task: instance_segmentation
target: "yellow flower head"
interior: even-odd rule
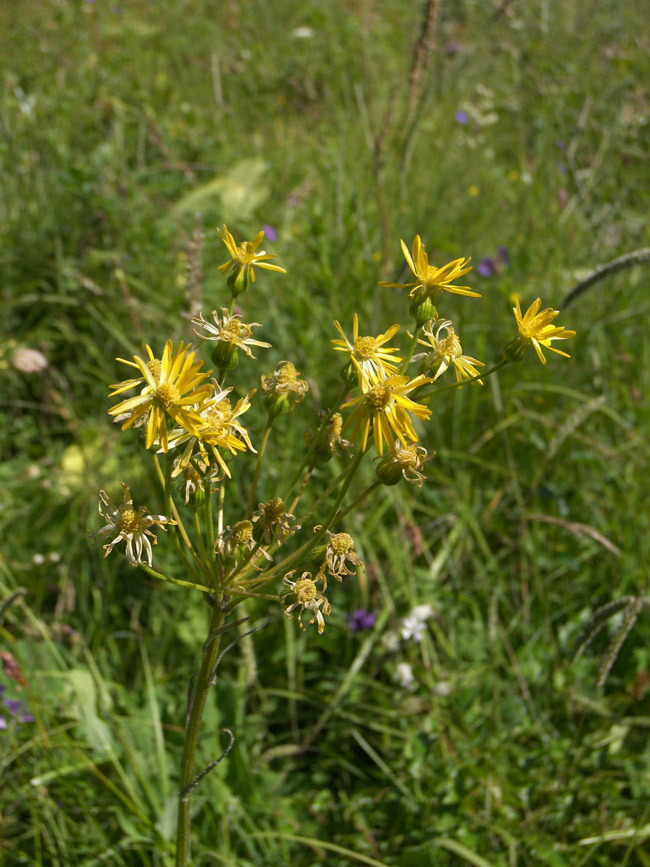
[[[416,234],[411,253],[403,240],[401,240],[402,251],[410,268],[417,280],[407,284],[402,284],[382,282],[378,285],[396,288],[410,288],[410,296],[414,296],[419,289],[435,303],[438,296],[444,291],[474,297],[481,297],[479,293],[474,292],[467,286],[456,286],[451,282],[470,271],[469,258],[459,258],[439,268],[429,264],[428,258],[420,237]]]
[[[422,374],[409,382],[409,377],[396,375],[374,384],[362,383],[362,396],[349,400],[342,408],[357,405],[344,427],[353,426],[352,438],[355,442],[360,436],[361,450],[366,450],[371,423],[373,430],[373,437],[378,454],[383,455],[383,443],[385,438],[391,452],[395,452],[395,436],[405,446],[408,441],[417,442],[418,438],[411,420],[411,414],[421,420],[429,420],[432,410],[407,398],[408,393],[432,380]]]
[[[143,505],[137,512],[134,508],[129,486],[122,482],[123,496],[122,502],[117,508],[103,490],[99,492],[99,513],[107,523],[94,536],[102,538],[117,532],[115,538],[104,546],[106,552],[105,556],[109,555],[115,546],[122,541],[126,541],[126,556],[133,565],[141,564],[144,551],[146,562],[152,567],[152,546],[150,537],[156,545],[156,539],[150,528],[157,525],[165,530],[165,525],[177,523],[162,515],[151,515]]]
[[[428,352],[416,354],[411,361],[423,360],[422,369],[424,373],[432,376],[434,381],[441,377],[446,371],[451,363],[454,367],[458,383],[465,379],[470,379],[480,374],[474,365],[485,366],[475,358],[463,355],[460,341],[453,328],[450,320],[429,321],[423,330],[423,335],[426,339],[418,338],[418,344],[426,347]],[[483,384],[481,380],[477,380],[478,384]]]
[[[227,308],[222,308],[221,315],[214,309],[212,314],[215,324],[211,324],[205,320],[202,313],[192,319],[192,323],[195,327],[195,333],[203,339],[217,341],[226,344],[226,350],[234,348],[243,350],[249,357],[254,358],[249,346],[257,346],[265,348],[270,348],[271,344],[253,339],[252,327],[260,327],[260,323],[244,323],[238,313],[231,316]]]
[[[212,398],[200,408],[198,422],[191,431],[180,429],[175,430],[170,436],[169,448],[185,445],[186,446],[171,476],[177,476],[188,465],[197,449],[205,466],[216,464],[228,478],[232,477],[221,451],[234,455],[247,449],[255,452],[247,431],[238,420],[250,407],[250,394],[238,400],[236,406],[232,406],[228,396],[232,388],[221,390],[216,387]],[[211,450],[214,460],[211,459],[208,448]]]
[[[323,632],[325,625],[323,614],[329,615],[331,610],[330,604],[322,592],[317,589],[317,580],[324,578],[319,573],[314,580],[310,572],[303,572],[300,578],[294,582],[291,577],[295,573],[291,572],[284,576],[283,584],[290,589],[280,598],[283,603],[288,596],[294,596],[295,601],[285,608],[286,615],[291,619],[291,613],[295,608],[300,607],[298,621],[303,632],[306,628],[301,617],[304,610],[315,613],[307,623],[312,625],[316,620],[319,634]]]
[[[138,356],[134,356],[134,362],[124,362],[138,369],[142,375],[139,379],[134,379],[112,386],[113,396],[143,383],[144,387],[138,395],[127,399],[108,410],[112,416],[126,415],[126,419],[122,426],[123,430],[142,422],[143,416],[147,415],[146,447],[150,448],[157,435],[164,453],[169,449],[167,420],[168,416],[188,431],[194,431],[199,420],[195,406],[203,403],[212,394],[212,386],[203,382],[211,372],[200,372],[203,362],[195,360],[196,355],[190,344],[180,342],[174,351],[172,340],[167,340],[161,361],[154,357],[151,348],[147,346],[148,362]]]
[[[519,335],[506,349],[506,358],[509,351],[513,355],[524,353],[533,345],[538,357],[543,364],[547,363],[541,348],[544,347],[565,357],[570,357],[568,354],[551,346],[551,342],[555,340],[567,339],[575,336],[575,331],[552,325],[553,320],[559,315],[559,311],[548,308],[539,312],[542,300],[538,297],[522,316],[519,299],[515,299],[515,306],[513,310],[517,324]]]
[[[267,270],[287,273],[284,268],[269,263],[268,260],[275,258],[275,255],[267,254],[264,250],[256,251],[264,236],[264,231],[260,231],[252,241],[245,241],[237,245],[232,235],[224,224],[222,232],[218,230],[220,236],[232,258],[217,268],[225,274],[232,269],[228,282],[235,295],[247,288],[249,277],[255,283],[255,276],[254,265]]]
[[[386,332],[375,337],[359,335],[357,313],[353,318],[353,337],[352,342],[347,338],[339,322],[335,320],[334,325],[342,336],[343,340],[332,340],[336,351],[340,351],[348,353],[361,378],[371,381],[383,379],[398,372],[397,364],[401,363],[402,359],[393,355],[398,352],[397,348],[383,347],[399,331],[399,325],[395,324]]]

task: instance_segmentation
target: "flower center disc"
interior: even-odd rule
[[[169,407],[177,404],[180,399],[180,393],[177,387],[171,383],[162,383],[155,391],[154,398],[157,403],[165,409],[169,409]]]
[[[383,385],[374,385],[367,393],[365,397],[368,403],[377,411],[384,411],[391,405],[393,398],[390,387]]]
[[[365,337],[357,337],[354,343],[354,352],[357,359],[363,361],[373,359],[376,355],[377,348],[375,339],[371,336],[367,336]]]

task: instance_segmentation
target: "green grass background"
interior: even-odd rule
[[[349,325],[356,310],[368,334],[408,320],[405,293],[375,285],[406,276],[398,240],[421,233],[435,262],[472,255],[474,265],[504,244],[511,263],[493,278],[470,274],[482,301],[448,296],[442,314],[453,319],[468,354],[493,363],[513,333],[511,293],[557,307],[572,286],[598,264],[649,244],[650,14],[642,1],[441,2],[420,98],[409,112],[409,77],[424,7],[396,0],[315,2],[33,0],[0,6],[0,262],[2,307],[0,353],[0,600],[23,588],[0,615],[3,651],[17,658],[26,682],[21,689],[5,663],[4,696],[25,702],[36,720],[0,732],[0,863],[8,865],[171,865],[175,801],[188,683],[197,666],[207,620],[200,595],[157,584],[115,555],[105,562],[88,537],[98,526],[96,491],[132,481],[137,501],[162,510],[155,474],[134,432],[121,433],[108,416],[107,384],[125,377],[116,359],[187,335],[187,269],[197,212],[203,227],[204,311],[229,302],[217,266],[228,258],[215,229],[224,222],[242,239],[268,224],[278,231],[272,249],[288,275],[264,274],[240,304],[274,348],[235,371],[238,390],[253,388],[278,359],[291,358],[312,387],[300,411],[280,423],[260,495],[271,497],[302,449],[304,431],[339,390],[332,318]],[[346,522],[368,571],[334,590],[326,632],[301,634],[275,604],[250,607],[251,623],[265,628],[239,641],[223,660],[216,695],[206,714],[199,765],[221,754],[229,727],[237,738],[231,754],[196,790],[193,849],[196,865],[549,865],[650,865],[650,620],[642,609],[602,688],[597,678],[625,615],[611,617],[577,661],[570,651],[600,606],[647,590],[650,367],[648,269],[639,266],[595,285],[558,318],[578,336],[543,368],[533,356],[484,383],[440,396],[422,442],[437,454],[422,490],[383,489]],[[414,605],[429,603],[435,611],[422,644],[386,640]],[[50,366],[40,374],[21,374],[11,366],[12,341],[43,351]],[[344,614],[362,606],[379,614],[373,632],[351,634]],[[253,463],[237,458],[230,523]],[[162,538],[155,555],[181,578],[173,553]],[[404,660],[414,668],[414,687],[402,688],[395,671]],[[337,469],[333,465],[316,474],[316,495]],[[259,439],[264,416],[250,412],[251,434]]]

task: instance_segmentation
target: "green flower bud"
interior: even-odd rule
[[[522,362],[530,349],[532,344],[530,338],[524,337],[522,335],[518,335],[506,346],[503,352],[503,358],[508,361],[517,363]]]

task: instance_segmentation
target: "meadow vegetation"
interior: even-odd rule
[[[324,633],[301,632],[276,602],[251,601],[237,641],[224,657],[202,730],[199,766],[218,758],[234,734],[232,750],[194,792],[194,865],[386,865],[390,867],[650,865],[650,611],[646,608],[650,389],[649,266],[643,263],[607,276],[563,308],[569,290],[598,266],[630,251],[649,248],[650,15],[644,2],[478,2],[264,2],[35,0],[1,5],[0,185],[0,630],[3,670],[0,674],[0,864],[66,867],[172,865],[180,759],[188,691],[207,629],[202,595],[158,582],[90,539],[100,526],[96,493],[127,483],[154,514],[162,511],[158,479],[134,432],[122,432],[109,416],[108,385],[124,378],[123,359],[189,336],[190,316],[225,306],[223,223],[241,240],[266,227],[265,245],[288,274],[259,274],[245,301],[247,318],[260,323],[266,369],[290,358],[311,387],[304,401],[313,422],[341,387],[335,318],[349,331],[355,311],[373,335],[408,319],[406,291],[377,285],[409,280],[399,241],[420,234],[437,264],[470,255],[475,269],[463,278],[483,300],[447,296],[443,315],[453,320],[469,354],[493,366],[515,333],[512,296],[562,310],[560,324],[578,333],[542,366],[533,352],[484,381],[440,394],[420,441],[432,453],[423,487],[378,488],[345,524],[367,568],[337,587]],[[271,498],[303,452],[306,412],[283,417],[260,499]],[[182,579],[182,565],[167,538],[160,538],[155,558]],[[343,466],[340,456],[319,470],[323,491]],[[244,504],[252,460],[232,475]],[[241,393],[260,385],[252,369],[239,362]],[[353,495],[373,481],[375,463],[367,457]],[[248,430],[258,443],[266,418],[251,411]]]

